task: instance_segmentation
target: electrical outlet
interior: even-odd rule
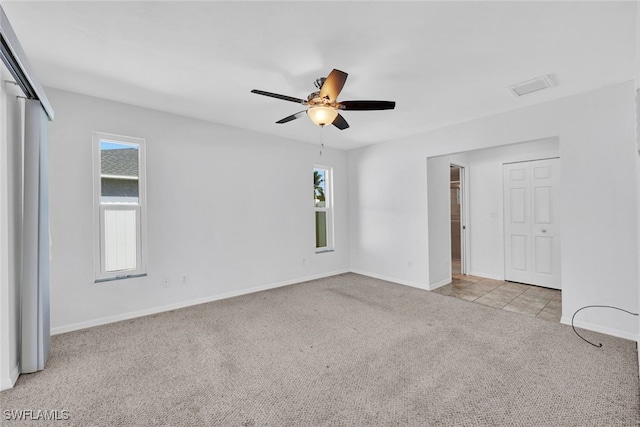
[[[169,288],[170,286],[170,281],[168,277],[164,277],[162,280],[162,287],[165,288]]]
[[[305,266],[306,264],[306,258],[303,258],[302,261],[302,265]]]
[[[412,261],[408,261],[407,266],[408,269],[412,269]]]
[[[187,285],[188,283],[188,276],[187,274],[183,274],[182,277],[181,281],[182,285]]]

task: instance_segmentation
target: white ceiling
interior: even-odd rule
[[[408,136],[440,127],[634,79],[636,2],[349,2],[240,2],[185,2],[5,1],[1,3],[43,85],[73,91],[301,141],[319,143],[320,129],[305,117],[281,126],[273,122],[305,108],[296,104],[249,93],[254,88],[301,98],[314,91],[313,81],[337,68],[350,74],[339,100],[376,99],[397,101],[396,110],[367,112],[349,111],[342,113],[352,127],[343,131],[328,126],[324,131],[324,144],[347,149]],[[518,99],[506,88],[510,85],[549,73],[557,86]]]

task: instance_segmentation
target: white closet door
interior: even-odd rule
[[[560,274],[559,188],[560,159],[543,160],[507,164],[503,164],[505,248],[505,280],[561,289]]]
[[[23,247],[21,295],[21,373],[29,373],[44,369],[50,351],[49,272],[50,243],[49,236],[49,210],[48,151],[47,118],[44,110],[38,100],[25,100],[24,160],[24,191]]]

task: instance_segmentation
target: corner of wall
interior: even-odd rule
[[[0,379],[0,391],[7,390],[13,388],[20,374],[21,369],[20,368],[20,363],[18,362],[12,369],[8,377]]]
[[[432,291],[436,289],[451,283],[451,279],[445,279],[434,283],[430,283],[427,287],[427,290]]]
[[[361,270],[351,268],[350,271],[352,273],[361,275],[394,283],[412,287],[424,290],[431,290],[428,285],[396,278],[388,276],[381,275]]]

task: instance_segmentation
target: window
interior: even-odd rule
[[[315,221],[316,252],[320,252],[329,251],[333,249],[333,214],[332,191],[332,169],[320,166],[316,166],[313,171],[314,179],[314,199]]]
[[[94,180],[96,239],[96,281],[111,280],[145,275],[145,217],[146,213],[145,186],[145,139],[97,133],[93,134],[94,153]]]

